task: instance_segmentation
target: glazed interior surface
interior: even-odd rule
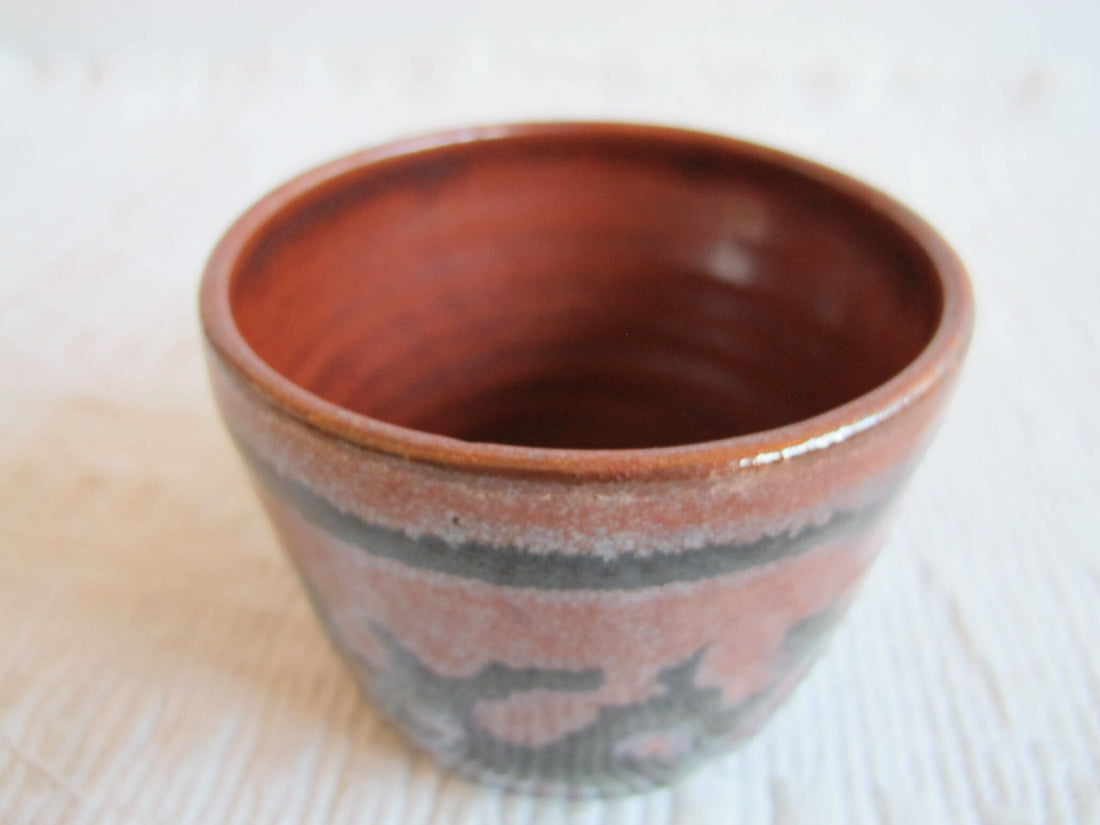
[[[387,422],[469,441],[545,447],[592,448],[658,447],[708,441],[778,427],[828,410],[869,391],[904,368],[930,340],[941,314],[942,296],[934,271],[914,241],[878,213],[808,177],[750,156],[653,138],[612,136],[529,135],[447,146],[385,160],[344,175],[299,198],[269,221],[232,273],[230,301],[237,327],[253,350],[283,376],[332,403]]]

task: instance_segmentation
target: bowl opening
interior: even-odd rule
[[[243,338],[259,357],[290,381],[333,404],[391,424],[469,441],[521,446],[597,449],[664,447],[710,441],[781,427],[849,402],[898,374],[928,344],[939,324],[945,298],[933,264],[912,236],[859,198],[765,157],[652,135],[535,133],[428,148],[351,169],[294,198],[263,224],[235,265],[230,282],[230,311]]]

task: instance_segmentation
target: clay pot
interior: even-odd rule
[[[258,491],[333,641],[373,701],[408,737],[466,775],[515,789],[575,795],[619,793],[657,785],[753,734],[806,672],[880,547],[892,503],[932,430],[969,341],[973,304],[963,267],[934,230],[889,198],[836,172],[765,148],[705,134],[633,125],[538,124],[464,130],[375,148],[310,171],[267,196],[235,223],[213,253],[202,284],[201,307],[213,384],[227,426],[257,481]]]

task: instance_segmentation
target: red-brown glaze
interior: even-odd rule
[[[238,329],[253,351],[287,379],[340,407],[401,426],[472,441],[548,447],[610,448],[652,447],[703,442],[778,427],[828,410],[864,393],[898,372],[925,346],[939,320],[940,298],[927,261],[879,214],[789,170],[689,145],[597,133],[585,138],[535,133],[507,140],[445,146],[352,172],[270,221],[261,240],[238,262],[229,297]]]

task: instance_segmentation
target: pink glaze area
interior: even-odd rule
[[[269,512],[342,650],[379,671],[391,666],[384,649],[370,629],[378,625],[393,635],[427,667],[445,678],[468,678],[494,662],[513,667],[603,672],[603,683],[596,690],[579,693],[532,690],[476,705],[476,720],[500,738],[522,744],[543,744],[589,724],[603,707],[640,702],[660,693],[659,672],[705,648],[697,673],[697,687],[717,687],[731,706],[764,690],[791,668],[781,649],[786,634],[801,621],[849,599],[882,540],[876,532],[824,544],[803,555],[739,573],[696,582],[625,591],[552,591],[503,587],[414,568],[375,556],[323,533],[284,504],[268,499]]]

